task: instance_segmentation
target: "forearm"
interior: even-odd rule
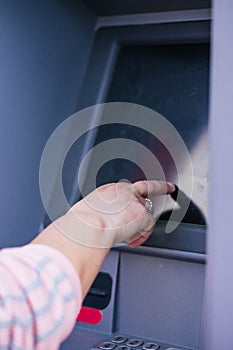
[[[68,238],[63,234],[59,230],[56,221],[50,225],[31,242],[33,243],[37,243],[46,245],[56,249],[68,258],[71,262],[76,270],[81,282],[83,299],[88,291],[91,285],[99,271],[103,262],[109,251],[109,248],[98,248],[88,247],[74,242]],[[60,220],[70,220],[65,214]]]

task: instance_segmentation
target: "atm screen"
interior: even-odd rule
[[[149,46],[123,46],[119,54],[110,86],[106,102],[130,102],[148,107],[158,112],[174,125],[181,136],[191,156],[194,178],[191,206],[184,218],[184,222],[202,225],[206,223],[207,207],[208,160],[207,141],[208,115],[209,54],[209,44],[203,43],[193,44],[159,45]],[[141,143],[154,153],[162,166],[167,180],[176,183],[178,174],[176,172],[174,160],[166,149],[159,141],[145,131],[136,127],[124,125],[106,125],[99,128],[96,140],[96,144],[108,139],[120,137],[129,138]],[[142,170],[134,163],[119,157],[104,164],[97,174],[97,186],[110,182],[126,179],[132,182],[146,178]],[[172,199],[166,202],[166,209],[161,219],[167,219]],[[184,170],[179,181],[181,189],[187,178],[185,170]]]

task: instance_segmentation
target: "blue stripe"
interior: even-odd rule
[[[23,322],[21,318],[15,317],[14,317],[9,321],[0,321],[0,327],[5,329],[9,328],[14,325],[18,326],[24,330],[25,331],[29,330],[27,329],[32,325],[32,321],[33,323],[31,316],[30,318],[27,322]]]
[[[10,344],[2,345],[1,345],[0,349],[3,350],[10,350],[8,349],[15,350],[26,350],[23,348],[19,347],[13,343]]]
[[[33,311],[32,315],[27,322],[23,322],[22,319],[21,319],[17,317],[13,317],[12,320],[8,321],[0,321],[0,327],[3,328],[9,328],[13,324],[20,327],[25,331],[32,325],[33,321],[34,320],[38,317],[49,311],[51,307],[51,303],[54,299],[57,294],[58,294],[57,287],[66,277],[66,275],[64,271],[61,272],[61,273],[54,278],[54,285],[53,290],[49,292],[48,300],[47,304],[42,307],[34,312]],[[63,297],[64,302],[66,302],[69,300],[66,300],[67,296]],[[69,293],[68,296],[69,298]]]
[[[41,272],[44,267],[50,262],[51,262],[51,258],[48,256],[43,257],[37,264],[36,263],[35,269],[37,272]]]
[[[63,324],[64,320],[64,315],[58,320],[57,320],[53,328],[52,328],[48,331],[44,333],[40,334],[37,334],[36,337],[36,342],[40,342],[45,340],[50,337],[53,333],[55,333],[58,328]]]
[[[28,294],[33,290],[39,287],[41,283],[39,277],[38,279],[39,275],[38,277],[27,285],[19,295],[7,294],[1,298],[0,303],[0,307],[3,307],[5,303],[6,303],[13,300],[16,301],[21,302],[27,299],[27,294]],[[41,270],[52,260],[47,256],[46,256],[36,264],[35,269],[38,273],[42,271]]]
[[[16,301],[21,302],[26,300],[27,298],[27,294],[28,294],[35,289],[37,289],[41,284],[41,282],[39,278],[38,278],[31,282],[30,283],[30,284],[24,288],[22,292],[19,295],[7,294],[1,298],[0,303],[0,307],[2,307],[8,302],[13,300]]]
[[[63,270],[61,273],[54,278],[54,283],[56,287],[60,282],[62,282],[67,276],[66,274]]]
[[[67,302],[73,299],[75,299],[76,295],[74,291],[70,292],[69,294],[65,295],[63,299],[65,303],[66,302]]]
[[[50,291],[49,299],[46,305],[37,310],[33,313],[34,317],[37,318],[43,315],[48,312],[51,308],[51,304],[57,295],[56,291],[54,289],[51,293]],[[75,296],[76,296],[74,292],[71,292],[63,297],[63,301],[66,303],[75,298]]]
[[[43,306],[39,309],[33,312],[33,318],[36,319],[41,316],[48,312],[51,308],[51,304],[57,294],[57,293],[54,289],[53,291],[49,293],[49,299],[46,305]]]
[[[6,303],[13,300],[14,301],[16,301],[21,302],[26,300],[27,299],[27,295],[33,290],[37,288],[41,285],[41,282],[39,276],[34,281],[30,282],[30,284],[24,288],[22,292],[18,295],[17,296],[12,294],[7,294],[3,297],[1,298],[0,303],[0,307],[3,307],[5,303]],[[50,258],[46,256],[35,266],[35,270],[38,272],[42,272],[41,271],[51,260]],[[61,274],[56,277],[59,281],[60,283],[60,279],[64,279],[64,277],[65,273],[63,271],[63,274]],[[57,282],[55,278],[55,280],[55,285]]]
[[[33,313],[33,317],[35,318],[39,317],[44,314],[48,311],[50,310],[52,301],[54,300],[58,293],[56,287],[66,278],[66,274],[63,272],[61,272],[55,279],[55,281],[54,285],[53,290],[49,292],[48,299],[48,300],[47,304],[46,304],[39,309],[37,310]],[[66,302],[65,299],[64,301]]]
[[[14,339],[13,335],[11,335],[10,342],[8,346],[8,349],[17,350],[22,350],[24,349],[18,346],[14,343]]]
[[[43,341],[50,337],[52,334],[56,332],[59,327],[64,323],[64,315],[58,320],[57,320],[53,328],[52,328],[45,333],[41,334],[37,334],[36,337],[36,341],[39,342]],[[75,297],[75,293],[73,292],[70,293],[63,297],[64,302],[67,302]]]

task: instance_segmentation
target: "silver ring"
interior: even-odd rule
[[[152,201],[148,198],[146,197],[145,199],[146,203],[145,204],[145,208],[147,212],[153,214],[153,205]]]

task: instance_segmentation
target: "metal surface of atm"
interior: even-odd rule
[[[152,236],[145,245],[134,250],[124,246],[112,249],[101,270],[99,277],[104,274],[110,276],[112,287],[108,290],[104,282],[95,282],[84,305],[102,310],[103,319],[96,325],[79,322],[69,339],[63,344],[62,349],[75,349],[86,350],[95,348],[103,342],[102,347],[108,349],[122,345],[124,350],[141,344],[133,341],[127,345],[127,341],[120,343],[110,341],[114,334],[125,335],[129,342],[131,338],[141,339],[145,343],[155,343],[163,350],[170,348],[185,349],[200,349],[204,290],[205,264],[206,258],[205,251],[207,203],[207,158],[206,145],[208,118],[209,45],[210,41],[210,18],[209,9],[196,9],[179,11],[171,13],[167,7],[166,12],[136,17],[120,17],[101,17],[98,23],[95,38],[78,102],[79,109],[100,103],[120,101],[137,103],[158,110],[170,120],[182,135],[190,152],[194,151],[193,161],[195,165],[194,201],[205,216],[205,222],[192,221],[193,213],[172,233],[167,236],[164,232],[165,219],[160,220]],[[128,178],[132,182],[144,176],[137,170],[121,161],[120,163],[110,162],[99,174],[97,184]],[[123,131],[109,128],[99,129],[95,135],[74,148],[73,153],[80,154],[80,147],[88,149],[108,138],[117,138]],[[67,193],[71,193],[72,202],[78,199],[78,188],[67,186]],[[99,307],[101,300],[106,293],[111,293],[107,306]],[[136,131],[125,128],[127,137],[135,137]],[[77,159],[73,163],[70,155],[69,167],[77,167]],[[177,181],[168,169],[167,175],[170,180]],[[141,140],[148,139],[147,135],[141,135]],[[118,177],[112,178],[110,174],[116,175],[118,170]],[[113,23],[121,18],[123,22]],[[157,349],[153,344],[147,347]],[[88,171],[94,171],[90,165]],[[171,70],[167,72],[166,64]],[[170,161],[164,158],[163,163]]]

